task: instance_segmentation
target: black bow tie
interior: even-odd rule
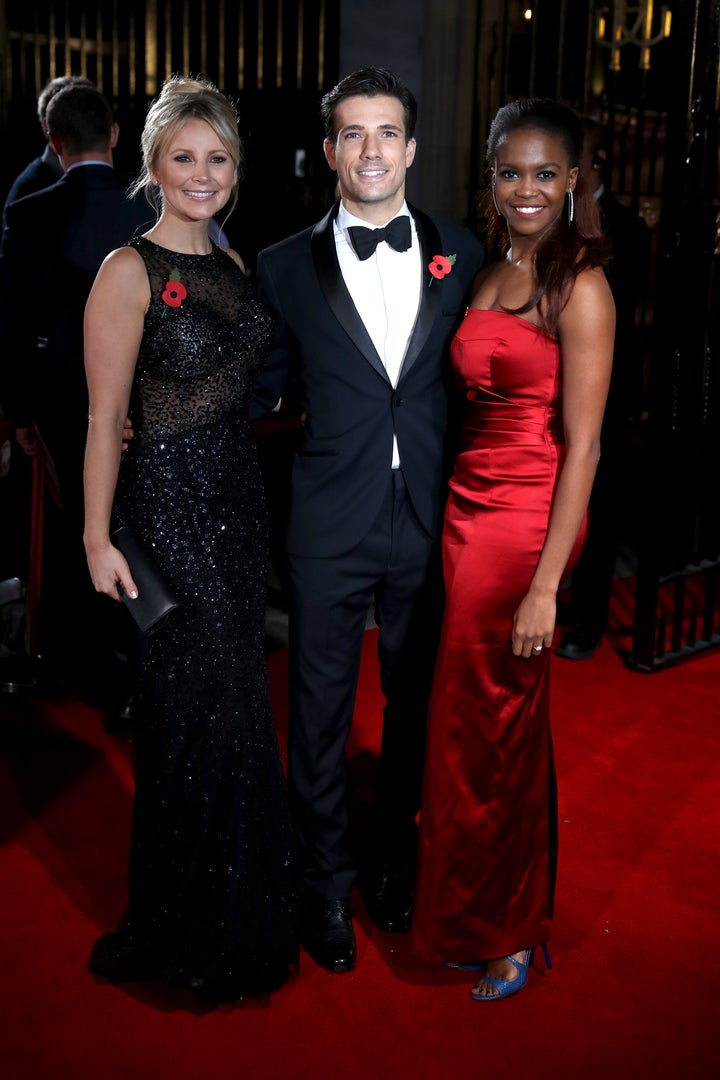
[[[411,236],[410,219],[406,214],[393,219],[386,227],[373,229],[360,226],[354,226],[348,227],[348,233],[353,247],[361,261],[368,259],[374,252],[379,242],[386,241],[391,247],[400,252],[407,250],[411,247]]]

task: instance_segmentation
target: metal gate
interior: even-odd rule
[[[477,48],[483,50],[477,97],[486,103],[476,125],[485,132],[494,109],[505,101],[528,95],[555,97],[599,118],[613,133],[612,191],[646,219],[653,240],[647,310],[642,317],[644,344],[637,398],[632,408],[628,469],[637,469],[635,493],[636,535],[636,586],[630,666],[649,673],[720,644],[720,396],[718,359],[720,354],[720,173],[718,157],[718,114],[720,107],[720,4],[715,0],[679,0],[660,6],[649,0],[633,5],[617,0],[595,5],[558,0],[539,0],[535,3],[482,4]],[[480,188],[484,163],[477,149],[473,187]]]

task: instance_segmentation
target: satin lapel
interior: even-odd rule
[[[355,346],[384,379],[388,378],[384,366],[362,321],[354,305],[341,273],[334,238],[333,226],[338,208],[338,204],[314,228],[311,239],[312,255],[321,288],[329,306],[340,324]]]
[[[410,211],[414,218],[421,251],[422,283],[420,303],[417,318],[400,373],[400,379],[405,376],[419,355],[429,336],[440,309],[441,295],[442,289],[435,287],[439,283],[431,276],[428,266],[435,255],[442,254],[440,235],[436,226],[427,215],[413,207],[409,206]]]

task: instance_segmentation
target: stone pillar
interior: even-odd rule
[[[392,4],[384,0],[340,0],[340,33],[339,66],[340,78],[361,67],[376,66],[388,68],[401,78],[410,88],[418,101],[419,124],[416,133],[419,153],[407,177],[407,194],[409,201],[420,205],[420,174],[422,170],[422,132],[424,124],[423,85],[423,37],[424,33],[423,0],[393,0]]]

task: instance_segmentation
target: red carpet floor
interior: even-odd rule
[[[369,925],[359,897],[354,901],[360,960],[354,973],[332,977],[303,954],[299,975],[271,999],[206,1012],[186,996],[148,985],[109,986],[95,982],[83,965],[96,934],[111,928],[122,907],[132,783],[127,740],[104,734],[99,713],[72,700],[34,701],[29,711],[5,704],[0,735],[0,1076],[5,1080],[118,1078],[192,1080],[390,1077],[446,1078],[479,1076],[632,1080],[719,1076],[720,846],[720,652],[650,675],[630,672],[618,653],[626,642],[618,632],[588,662],[553,661],[554,734],[560,784],[561,852],[552,972],[531,971],[528,988],[515,998],[483,1006],[471,1001],[467,974],[419,966],[409,956],[407,936],[384,935]],[[350,753],[350,775],[360,802],[376,751],[378,705],[374,631],[369,631]],[[281,649],[269,658],[281,738],[285,725],[286,655]]]

